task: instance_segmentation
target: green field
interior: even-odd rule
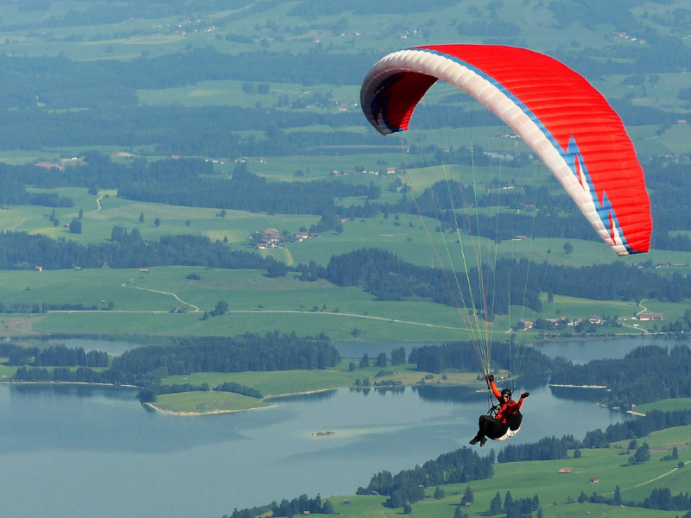
[[[7,315],[2,318],[8,327],[5,331],[54,333],[140,335],[234,335],[250,331],[264,333],[275,329],[313,336],[323,332],[335,340],[394,341],[430,341],[463,340],[469,336],[467,324],[456,308],[425,301],[380,301],[356,287],[340,288],[326,281],[301,282],[291,274],[282,278],[267,278],[262,271],[234,270],[173,266],[152,268],[146,274],[137,269],[98,269],[43,271],[24,270],[0,272],[1,301],[7,305],[14,303],[82,304],[86,307],[95,306],[99,311],[51,311],[31,316]],[[550,304],[543,293],[543,314],[513,305],[509,315],[497,315],[489,329],[496,340],[508,339],[508,329],[520,319],[553,318],[585,318],[591,315],[604,315],[626,317],[621,328],[599,328],[600,333],[637,333],[654,330],[655,322],[639,322],[632,317],[644,308],[631,302],[597,301],[558,296]],[[688,305],[644,300],[643,304],[648,310],[664,312],[666,321],[682,317]],[[201,321],[202,312],[213,310],[220,300],[229,304],[228,314]],[[539,334],[536,329],[524,333],[525,338],[535,338]],[[191,273],[199,275],[201,280],[185,279]],[[184,312],[170,313],[177,308]]]
[[[158,396],[155,407],[167,412],[182,414],[215,413],[221,413],[247,410],[266,407],[271,405],[255,398],[233,393],[223,392],[188,392],[179,394],[168,394]]]
[[[668,411],[685,410],[691,409],[691,398],[680,398],[676,399],[667,399],[634,407],[635,412],[644,414],[652,410],[658,410],[666,412]]]
[[[375,381],[394,380],[400,381],[405,385],[417,384],[426,373],[415,371],[412,365],[388,366],[384,369],[395,374],[381,377],[375,377],[382,369],[374,366],[353,371],[349,371],[350,360],[343,360],[335,368],[323,370],[220,373],[195,373],[187,375],[170,376],[162,380],[162,384],[166,385],[190,383],[196,385],[207,383],[212,388],[226,382],[234,382],[248,386],[252,386],[261,392],[264,397],[276,396],[327,390],[355,385],[355,380],[369,378],[373,385]],[[449,373],[446,380],[442,380],[440,375],[434,375],[434,378],[425,382],[443,385],[467,385],[482,388],[483,383],[476,380],[477,373]]]

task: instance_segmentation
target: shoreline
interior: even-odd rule
[[[549,387],[556,387],[573,388],[594,389],[607,389],[607,387],[605,386],[591,385],[582,385],[552,384],[548,384]]]
[[[141,404],[155,411],[174,416],[189,417],[208,415],[216,415],[225,414],[268,409],[276,407],[276,405],[272,404],[265,406],[233,410],[215,410],[204,412],[190,412],[166,410],[156,406],[150,402],[146,402]]]
[[[0,383],[22,385],[80,385],[101,386],[105,386],[140,389],[136,385],[105,383],[81,382],[57,381],[17,381],[10,379],[0,379]]]

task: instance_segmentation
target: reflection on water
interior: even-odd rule
[[[333,398],[336,395],[337,389],[320,391],[310,393],[285,396],[279,396],[267,398],[266,401],[273,403],[290,403],[292,404],[297,403],[312,402],[326,400]]]
[[[573,401],[585,401],[598,402],[604,399],[607,393],[606,389],[591,389],[576,387],[557,387],[551,386],[550,389],[554,397]]]
[[[612,359],[620,359],[637,347],[648,345],[657,345],[670,348],[679,343],[689,343],[685,341],[680,341],[656,336],[654,337],[635,337],[586,341],[576,341],[544,342],[536,345],[536,348],[544,354],[552,358],[563,356],[576,364],[583,364],[593,360]]]
[[[51,393],[57,396],[75,396],[83,398],[89,398],[93,396],[117,400],[126,400],[131,401],[137,389],[129,389],[120,387],[103,385],[105,386],[81,384],[13,384],[9,386],[10,394],[25,395],[38,395],[43,397]]]

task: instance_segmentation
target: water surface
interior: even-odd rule
[[[478,415],[486,411],[486,397],[461,388],[425,387],[383,392],[372,390],[367,393],[344,389],[312,395],[277,399],[275,408],[232,414],[181,418],[147,411],[134,398],[134,390],[110,387],[35,385],[0,385],[0,497],[4,515],[17,518],[42,516],[65,517],[219,518],[237,508],[259,505],[304,494],[315,495],[352,494],[360,486],[366,486],[372,474],[385,469],[396,472],[461,447],[475,434]],[[524,428],[513,442],[535,441],[545,436],[569,433],[581,438],[586,431],[623,420],[625,416],[599,407],[593,402],[560,400],[544,385],[532,391],[525,408]],[[336,431],[336,436],[315,438],[313,432]]]

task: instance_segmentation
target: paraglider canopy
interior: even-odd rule
[[[475,98],[509,125],[548,166],[604,241],[619,255],[648,252],[652,226],[649,200],[645,187],[644,176],[633,146],[620,119],[601,94],[581,76],[553,58],[525,49],[504,46],[459,44],[418,47],[389,54],[374,65],[365,78],[361,90],[361,106],[369,122],[384,135],[408,129],[409,122],[417,104],[437,79],[451,83]]]

